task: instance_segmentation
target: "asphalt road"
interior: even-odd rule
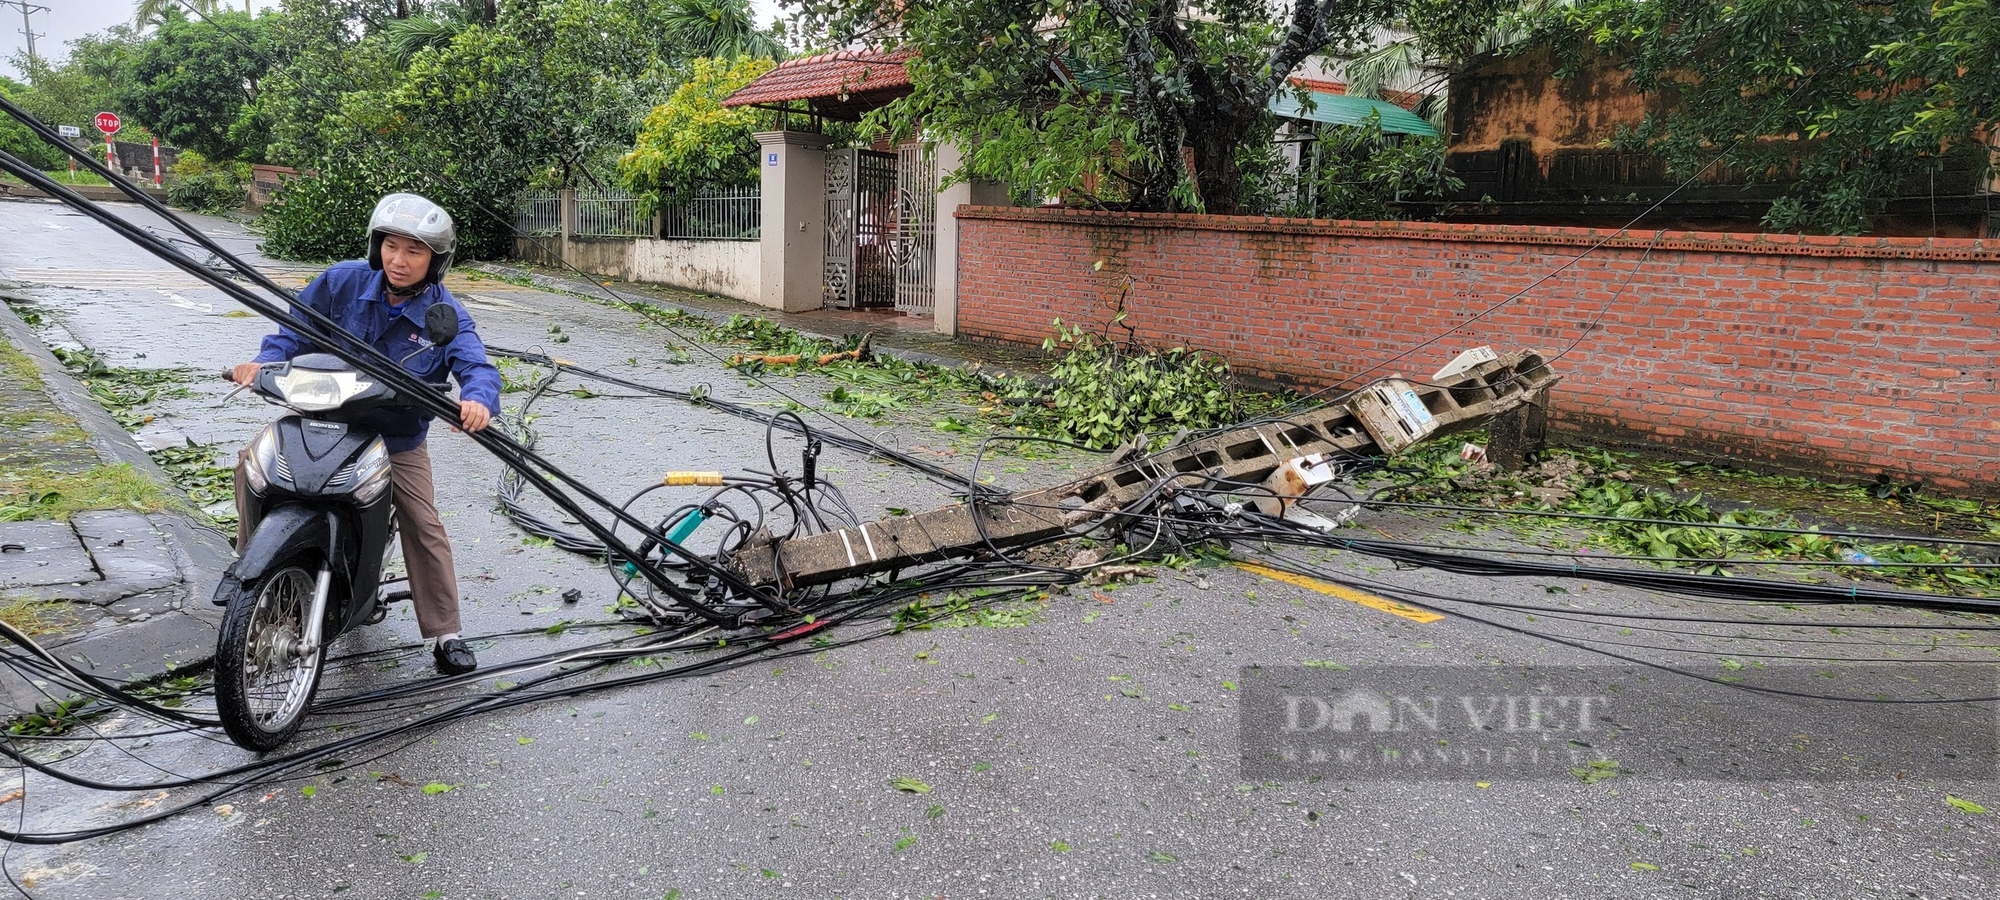
[[[1439,601],[1442,618],[1422,622],[1317,590],[1229,568],[1157,570],[1154,581],[1062,592],[997,626],[940,627],[754,662],[732,670],[492,713],[355,754],[314,775],[257,785],[226,803],[112,837],[51,848],[11,846],[3,863],[31,896],[75,898],[1034,897],[1990,897],[1998,893],[1994,817],[1947,804],[1947,796],[1999,809],[1992,705],[1812,704],[1740,690],[1623,726],[1665,736],[1682,754],[1584,746],[1586,762],[1531,774],[1487,761],[1280,780],[1245,775],[1245,730],[1266,736],[1286,723],[1243,717],[1251,685],[1272,672],[1300,681],[1365,675],[1417,687],[1430,666],[1473,673],[1525,666],[1664,701],[1717,686],[1635,663],[1639,660],[1730,679],[1792,664],[1830,671],[1828,692],[1896,698],[1995,695],[1992,620],[1873,609],[1786,609],[1678,599],[1560,579],[1477,579],[1336,554],[1312,561],[1391,588],[1560,609],[1536,614]],[[57,206],[0,202],[0,277],[31,283],[40,309],[114,365],[215,369],[249,358],[267,324]],[[465,583],[467,632],[488,635],[604,616],[616,589],[591,563],[524,540],[492,506],[498,464],[461,436],[433,437],[441,498]],[[545,451],[611,496],[623,496],[670,468],[764,469],[764,431],[752,423],[663,401],[557,394],[538,407]],[[548,350],[667,387],[711,383],[719,395],[778,406],[784,399],[696,351],[682,364],[673,338],[626,311],[497,282],[452,281],[489,344]],[[64,769],[136,784],[250,759],[212,733],[168,733],[81,752]],[[37,776],[0,814],[38,832],[115,821],[187,794],[85,792]],[[204,382],[190,399],[168,401],[144,437],[239,446],[274,413]],[[337,652],[382,651],[330,681],[333,694],[406,683],[430,672],[408,611],[341,640]],[[879,462],[830,456],[823,464],[864,514],[945,503],[949,490]],[[970,439],[925,427],[919,414],[899,426],[850,425],[962,467]],[[597,639],[604,631],[489,638],[480,653],[487,666]],[[1433,521],[1370,515],[1360,525],[1401,539],[1480,541]],[[1015,484],[1058,477],[1087,458],[1011,464]],[[813,406],[825,385],[806,377],[772,379],[776,387]],[[1804,752],[1838,744],[1832,768],[1809,768]],[[235,225],[202,219],[235,246],[251,245]],[[927,794],[895,789],[895,778],[920,779]],[[98,727],[132,733],[147,724],[121,719]],[[586,594],[575,608],[556,598],[571,586]],[[1751,776],[1727,762],[1761,762]]]

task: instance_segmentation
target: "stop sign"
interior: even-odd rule
[[[113,134],[121,129],[121,121],[117,115],[109,112],[100,112],[95,117],[94,122],[97,129],[107,135]]]

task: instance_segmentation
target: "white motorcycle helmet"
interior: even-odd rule
[[[432,250],[433,254],[423,285],[440,282],[450,265],[455,247],[455,230],[452,218],[442,207],[423,197],[408,193],[395,193],[383,197],[376,205],[371,215],[368,228],[369,246],[367,260],[372,269],[379,271],[383,268],[381,250],[384,235],[394,234],[422,241]]]

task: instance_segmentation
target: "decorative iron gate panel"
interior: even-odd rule
[[[896,155],[863,149],[831,151],[827,155],[823,304],[839,308],[887,307],[895,303],[896,275],[891,247],[895,234]]]
[[[897,276],[895,294],[895,308],[909,315],[929,315],[933,314],[935,287],[937,198],[939,179],[934,150],[927,144],[910,144],[899,147],[896,198],[897,224],[894,244]]]

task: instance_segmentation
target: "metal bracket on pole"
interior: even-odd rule
[[[1559,380],[1537,351],[1520,351],[1479,363],[1436,384],[1417,384],[1396,376],[1370,383],[1339,402],[1283,420],[1248,426],[1177,444],[1159,452],[1137,457],[1059,487],[979,498],[912,516],[890,518],[851,528],[783,540],[760,534],[738,551],[729,565],[748,582],[791,590],[970,555],[978,551],[1018,547],[1088,530],[1119,510],[1144,501],[1161,481],[1218,482],[1266,487],[1277,508],[1264,511],[1283,515],[1291,499],[1330,479],[1322,465],[1331,460],[1393,455],[1421,441],[1475,428],[1499,415],[1538,403]]]

